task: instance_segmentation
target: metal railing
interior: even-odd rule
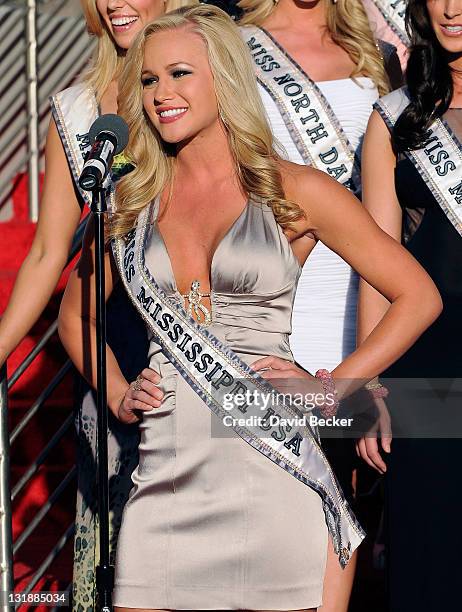
[[[39,202],[39,160],[40,156],[39,133],[39,122],[38,83],[37,15],[37,5],[36,0],[27,0],[26,33],[27,59],[26,65],[27,83],[27,111],[28,119],[27,124],[28,146],[28,185],[29,217],[30,221],[34,222],[38,221]]]
[[[0,371],[0,588],[2,593],[5,594],[12,591],[14,582],[13,577],[12,523],[11,503],[10,496],[10,475],[9,450],[7,399],[6,366],[3,366]],[[4,611],[10,609],[6,601],[1,603]]]
[[[46,401],[60,384],[72,366],[68,359],[47,386],[39,395],[22,419],[9,435],[8,430],[8,393],[28,370],[34,360],[44,349],[57,332],[57,321],[54,321],[42,337],[7,381],[5,365],[0,372],[0,553],[0,589],[2,593],[12,592],[14,587],[13,566],[13,558],[59,499],[68,486],[76,479],[76,465],[71,468],[22,532],[13,543],[12,530],[12,503],[30,482],[53,450],[71,428],[73,421],[73,413],[68,414],[64,421],[12,488],[10,484],[10,447],[17,441],[18,437],[44,405]],[[31,593],[34,588],[64,547],[74,534],[74,523],[72,522],[37,568],[26,586],[21,589],[22,596]],[[84,219],[80,224],[75,235],[67,263],[69,263],[79,251],[87,219]],[[4,600],[0,606],[1,612],[12,611],[16,607]]]
[[[71,85],[86,66],[93,50],[94,46],[86,31],[86,25],[81,15],[64,15],[70,12],[69,6],[79,5],[76,0],[1,0],[0,5],[0,56],[1,60],[0,89],[0,209],[10,202],[18,173],[27,172],[29,199],[29,219],[36,222],[38,212],[39,173],[42,166],[45,137],[49,120],[49,96]]]
[[[39,174],[43,161],[44,139],[50,115],[48,99],[50,95],[71,85],[86,66],[93,50],[93,43],[87,35],[85,22],[79,13],[78,0],[1,0],[0,5],[0,55],[2,68],[0,75],[0,209],[10,200],[18,173],[27,172],[29,212],[29,220],[36,222],[38,215],[39,189]],[[45,389],[41,391],[26,413],[10,434],[8,427],[8,393],[28,370],[34,360],[44,349],[57,332],[56,320],[7,381],[5,366],[0,371],[0,595],[0,611],[17,609],[5,599],[5,593],[14,591],[13,559],[75,478],[76,468],[72,467],[13,543],[12,516],[12,505],[29,484],[47,459],[72,426],[73,417],[70,413],[11,489],[10,478],[10,449],[34,417],[39,414],[45,403],[71,369],[70,361],[66,362]],[[31,593],[67,542],[72,538],[74,527],[73,522],[66,529],[21,590],[23,595]],[[77,230],[69,258],[69,262],[79,250],[85,222]]]

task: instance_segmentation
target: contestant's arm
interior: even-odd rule
[[[81,257],[77,265],[71,274],[61,305],[59,317],[59,335],[64,346],[79,372],[95,387],[97,378],[96,361],[96,303],[94,273],[95,268],[93,224],[90,220],[85,233]],[[160,406],[163,394],[157,387],[161,377],[153,370],[146,367],[143,371],[142,390],[135,391],[124,377],[110,347],[106,345],[107,385],[107,396],[108,406],[115,416],[126,423],[136,423],[139,419],[136,411],[147,411]],[[108,246],[105,255],[105,295],[106,301],[119,277]]]
[[[364,142],[362,156],[362,170],[363,204],[379,226],[399,243],[401,241],[402,223],[402,213],[396,193],[394,175],[396,160],[392,147],[390,134],[385,124],[378,113],[374,111],[370,118]],[[357,327],[357,345],[362,344],[379,322],[387,311],[390,305],[387,299],[361,278],[359,288]]]
[[[81,215],[81,210],[74,190],[74,186],[62,144],[53,119],[51,121],[48,131],[45,151],[46,169],[38,223],[35,237],[30,250],[20,269],[7,307],[0,322],[0,363],[1,365],[38,319],[50,298],[66,263],[73,237]]]
[[[392,147],[390,134],[385,124],[378,113],[374,111],[370,118],[363,146],[362,158],[363,204],[379,226],[399,243],[401,241],[402,223],[402,212],[396,195],[394,175],[396,160]],[[389,308],[389,301],[361,278],[359,288],[357,326],[357,344],[359,345],[366,339]],[[388,469],[379,452],[378,432],[374,429],[356,442],[357,453],[372,467],[383,473]],[[383,398],[375,401],[379,416],[378,427],[380,434],[380,444],[385,452],[390,452],[392,436],[390,417]]]
[[[379,227],[357,199],[336,181],[320,171],[304,168],[297,180],[290,180],[294,186],[292,199],[298,202],[306,212],[307,219],[298,223],[299,230],[304,233],[309,231],[352,266],[361,276],[391,303],[384,316],[361,345],[340,364],[333,372],[335,379],[345,381],[340,393],[353,391],[360,379],[372,379],[398,359],[416,340],[441,312],[441,298],[432,280],[421,266],[402,246]]]
[[[70,276],[62,301],[59,314],[58,329],[61,340],[70,357],[77,369],[88,381],[92,386],[96,387],[97,376],[96,361],[96,313],[95,278],[94,274],[95,258],[94,229],[93,220],[90,220],[85,232],[84,240],[80,259]],[[129,385],[122,373],[111,349],[107,347],[106,354],[108,390],[108,405],[114,412],[114,405],[125,393]],[[117,273],[114,269],[108,247],[106,247],[105,256],[105,299],[108,299],[117,280]]]

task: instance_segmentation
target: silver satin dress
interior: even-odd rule
[[[132,475],[133,487],[124,510],[117,550],[114,605],[123,607],[186,610],[293,610],[318,607],[321,602],[327,552],[327,529],[319,495],[279,467],[224,426],[196,394],[164,355],[153,338],[150,347],[150,366],[162,375],[161,387],[165,394],[162,406],[144,414],[140,429],[139,464]],[[300,267],[283,232],[277,224],[269,207],[251,199],[218,246],[211,265],[212,334],[229,346],[248,364],[263,356],[272,355],[293,361],[289,345],[292,308]],[[162,289],[175,300],[180,301],[166,247],[154,222],[145,253],[147,266]]]

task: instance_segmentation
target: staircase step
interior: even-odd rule
[[[14,218],[16,221],[29,222],[28,195],[28,173],[19,173],[14,180],[14,186],[12,195],[14,211]],[[39,173],[39,187],[40,195],[42,190],[44,177],[44,173]]]
[[[54,545],[65,532],[66,526],[54,537],[47,529],[42,535],[32,535],[30,540],[19,553],[14,564],[15,586],[15,592],[20,593],[26,588],[41,563]],[[52,592],[63,591],[67,589],[72,580],[73,546],[73,538],[70,539],[33,590],[34,594],[45,591]],[[25,605],[20,608],[21,612],[50,612],[52,605],[36,605]],[[63,607],[63,611],[69,608]]]
[[[72,464],[60,472],[56,468],[52,471],[40,468],[38,472],[14,500],[13,509],[13,541],[27,527],[37,513],[62,481],[72,467]],[[44,527],[50,531],[50,535],[55,535],[63,530],[71,522],[74,512],[76,485],[75,478],[66,488],[62,494],[61,503],[57,502],[49,511],[45,517],[37,527],[37,533],[43,532]],[[62,504],[62,500],[66,500],[66,505]]]
[[[62,417],[58,423],[50,425],[47,420],[42,426],[36,424],[28,426],[11,447],[11,458],[12,482],[14,483],[30,465],[36,461],[36,459],[49,442],[53,434],[57,432],[64,419]],[[40,468],[47,470],[58,471],[59,467],[63,470],[67,471],[75,463],[75,446],[76,446],[74,425],[72,423],[68,430],[61,440],[50,452],[46,460],[45,467]]]

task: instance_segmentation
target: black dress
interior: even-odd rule
[[[462,438],[409,438],[393,439],[391,454],[388,459],[386,516],[387,520],[388,548],[389,599],[391,612],[410,612],[424,610],[441,611],[461,608],[460,580],[462,575],[462,532],[460,526],[460,516],[462,509]],[[387,376],[401,378],[462,378],[462,238],[450,222],[414,166],[406,157],[398,161],[395,176],[396,192],[403,211],[406,247],[432,277],[442,296],[444,306],[442,314],[405,355],[388,370]],[[441,419],[452,419],[452,413],[442,410]]]

